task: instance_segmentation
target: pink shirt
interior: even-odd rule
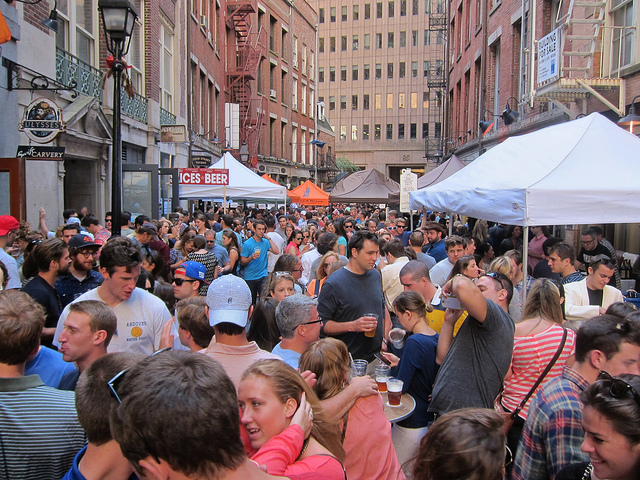
[[[251,342],[247,345],[239,346],[233,346],[214,342],[206,350],[201,351],[220,363],[232,381],[237,390],[243,373],[247,368],[258,360],[267,359],[276,359],[281,360],[281,358],[271,353],[260,349],[255,342]]]
[[[528,258],[528,264],[532,270],[542,259],[543,255],[543,249],[542,245],[548,238],[543,235],[538,238],[534,237],[529,243],[528,250],[529,251]],[[534,253],[535,257],[531,255]]]

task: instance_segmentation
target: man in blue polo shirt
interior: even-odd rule
[[[252,237],[248,239],[243,243],[240,261],[244,268],[244,279],[250,288],[252,296],[252,305],[256,303],[257,296],[262,289],[265,280],[268,274],[267,268],[268,262],[267,252],[270,251],[276,255],[280,253],[278,248],[269,237],[265,235],[266,229],[266,223],[262,220],[254,220],[254,233]]]

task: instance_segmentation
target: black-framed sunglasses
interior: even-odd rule
[[[105,223],[109,223],[113,221],[112,220],[111,218],[105,218]]]
[[[322,319],[318,319],[318,320],[302,323],[297,326],[306,325],[310,325],[320,323],[324,321]]]
[[[186,282],[192,283],[199,280],[186,279],[178,278],[174,278],[174,282],[176,285],[177,286],[182,286],[183,283]]]
[[[640,405],[640,394],[629,383],[622,379],[611,376],[607,371],[601,371],[598,376],[598,380],[603,380],[610,381],[609,392],[611,396],[618,399],[626,397],[628,392],[630,391],[639,407]]]
[[[124,369],[107,382],[109,388],[112,395],[121,406],[122,402],[118,392],[119,387],[129,369]],[[154,449],[153,449],[142,434],[135,425],[136,424],[131,423],[131,427],[142,442],[148,452],[157,463],[160,463],[159,458]],[[150,356],[154,356],[172,349],[170,347],[166,347],[155,352]]]

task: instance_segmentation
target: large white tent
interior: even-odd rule
[[[225,152],[223,157],[209,168],[214,169],[229,169],[229,185],[225,186],[197,185],[180,185],[179,197],[183,199],[223,199],[226,195],[226,199],[241,200],[265,200],[269,199],[286,201],[286,187],[271,182],[258,175],[237,161],[229,152]]]
[[[410,204],[412,209],[426,208],[437,211],[448,211],[507,224],[528,226],[545,225],[640,222],[640,139],[599,114],[595,113],[583,118],[548,127],[525,135],[512,137],[488,151],[463,169],[441,182],[410,193]]]

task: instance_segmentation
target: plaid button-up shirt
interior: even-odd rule
[[[572,368],[565,366],[561,377],[556,378],[544,384],[532,402],[519,444],[512,475],[512,480],[542,480],[554,478],[558,472],[568,465],[588,461],[588,455],[579,449],[585,437],[582,425],[582,405],[579,398],[580,393],[590,384]]]

